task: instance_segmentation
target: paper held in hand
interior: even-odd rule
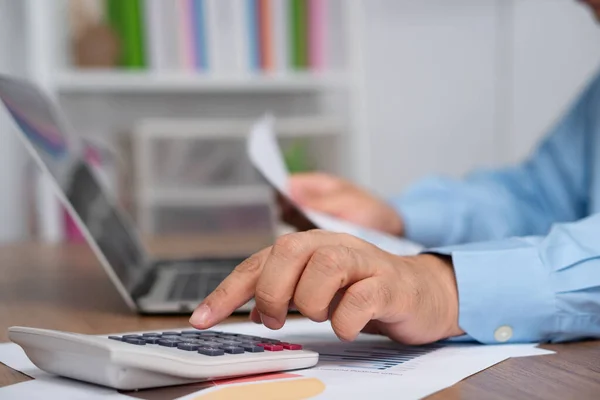
[[[266,116],[253,125],[248,138],[247,149],[249,157],[255,167],[272,186],[289,199],[290,198],[287,186],[289,175],[281,150],[277,142],[274,127],[274,119],[270,116]],[[418,253],[424,248],[419,244],[378,231],[370,229],[297,205],[296,206],[317,228],[329,231],[350,234],[373,244],[388,252],[399,255],[413,255]]]

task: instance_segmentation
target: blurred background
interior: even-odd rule
[[[33,79],[57,99],[71,127],[89,143],[89,159],[97,168],[108,189],[125,208],[144,236],[190,236],[207,233],[276,235],[283,230],[274,217],[273,195],[246,158],[244,140],[253,121],[267,111],[277,117],[277,132],[291,171],[319,170],[339,174],[386,197],[400,193],[412,182],[430,173],[459,176],[474,168],[495,166],[520,161],[563,112],[595,70],[600,59],[600,31],[590,13],[575,0],[71,0],[0,0],[0,72]],[[4,109],[0,109],[0,244],[34,239],[50,242],[81,241],[80,235],[25,152]]]

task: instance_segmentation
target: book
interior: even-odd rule
[[[258,23],[258,0],[247,0],[246,17],[248,22],[247,27],[247,34],[249,47],[248,47],[250,71],[259,71],[261,67],[260,56],[260,39]]]
[[[176,2],[178,19],[177,31],[178,33],[178,44],[180,59],[180,64],[183,70],[193,71],[196,67],[196,51],[194,42],[193,11],[193,7],[192,0],[171,0]]]
[[[273,58],[273,70],[279,73],[284,73],[289,70],[290,64],[290,49],[288,37],[288,24],[289,8],[290,4],[289,0],[272,0],[272,9],[271,18],[272,16],[273,48],[274,55]]]
[[[249,6],[248,4],[248,0],[225,0],[227,1],[231,1],[231,19],[233,24],[230,28],[232,35],[233,46],[230,51],[234,59],[234,65],[233,70],[238,74],[248,73],[251,69],[251,63],[250,28],[249,18],[247,16]]]
[[[243,10],[238,9],[242,3],[238,0],[206,0],[205,8],[206,24],[207,30],[206,35],[207,51],[211,73],[232,75],[244,69],[238,63],[238,59],[245,55],[247,46],[243,44],[247,39],[245,34],[243,21],[238,17],[238,13],[243,16]]]
[[[191,6],[191,32],[193,32],[193,36],[191,40],[194,48],[194,65],[196,69],[204,71],[208,69],[209,60],[208,59],[206,35],[205,12],[205,0],[191,0],[192,5]]]
[[[327,57],[327,62],[326,66],[328,70],[339,70],[343,69],[347,61],[348,43],[345,39],[349,33],[349,27],[346,22],[347,18],[346,0],[327,0],[325,13],[327,17],[327,29],[323,41],[325,49],[323,50]]]
[[[314,72],[342,68],[346,61],[347,45],[344,39],[349,32],[346,20],[346,3],[342,0],[84,0],[103,2],[104,17],[119,37],[121,46],[119,66],[131,68],[148,68],[154,71],[183,70],[191,72],[203,71],[218,74],[236,75],[259,72],[284,74],[293,71],[305,70]]]
[[[307,65],[307,0],[291,0],[290,15],[290,27],[291,53],[292,57],[291,64],[292,68],[297,69],[305,69]]]
[[[178,23],[176,3],[172,1],[156,0],[145,0],[145,16],[146,50],[148,67],[153,70],[158,71],[174,70],[178,68],[180,58],[178,45],[177,28]]]
[[[258,21],[259,47],[260,66],[263,71],[273,71],[273,42],[272,19],[272,0],[257,0],[258,12]]]
[[[324,50],[326,39],[325,37],[326,29],[325,23],[326,17],[325,13],[326,9],[326,0],[308,0],[308,55],[308,64],[312,70],[323,70],[325,63],[325,54]]]
[[[120,58],[119,65],[126,68],[140,69],[146,67],[145,46],[145,35],[143,27],[144,13],[142,0],[107,0],[106,7],[106,13],[108,22],[119,38],[120,46]]]

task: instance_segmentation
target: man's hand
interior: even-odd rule
[[[336,334],[342,340],[351,341],[361,332],[384,334],[396,341],[408,344],[428,343],[463,333],[458,326],[458,295],[452,265],[434,255],[403,257],[395,256],[353,236],[319,231],[309,231],[283,236],[272,246],[263,250],[244,261],[201,303],[189,321],[196,328],[207,329],[225,319],[236,309],[254,297],[257,306],[251,315],[256,322],[260,321],[270,329],[279,329],[284,325],[288,309],[292,305],[305,316],[320,323],[329,319]]]
[[[394,235],[401,236],[403,232],[402,220],[396,211],[387,203],[364,190],[340,178],[326,174],[318,173],[303,173],[290,176],[289,189],[293,201],[307,208],[337,217],[362,226],[382,231]],[[282,197],[278,195],[278,201],[281,213],[281,219],[301,231],[313,229],[313,225],[297,211],[295,207]]]

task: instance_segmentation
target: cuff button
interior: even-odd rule
[[[495,340],[499,342],[505,342],[509,340],[510,340],[513,335],[513,331],[511,327],[509,326],[501,326],[495,330],[494,335]]]

